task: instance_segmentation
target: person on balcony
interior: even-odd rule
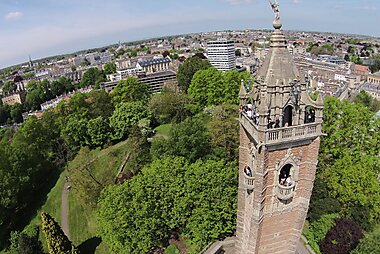
[[[293,185],[293,180],[291,179],[291,175],[290,175],[286,178],[285,185],[285,186],[289,187]]]
[[[244,173],[247,175],[245,176],[252,177],[253,176],[252,171],[249,166],[245,166],[244,169]]]
[[[279,116],[276,116],[274,126],[274,128],[279,128],[280,126],[280,121]]]

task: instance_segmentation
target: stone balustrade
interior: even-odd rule
[[[254,188],[254,182],[255,178],[254,177],[250,177],[248,176],[244,173],[243,172],[244,178],[244,184],[247,190],[253,190]]]
[[[281,200],[285,200],[285,201],[290,199],[293,198],[294,194],[295,184],[294,182],[291,186],[284,186],[280,184],[278,184],[278,186],[277,197]]]
[[[268,145],[284,142],[293,141],[291,140],[298,139],[296,140],[304,139],[315,138],[322,135],[322,127],[320,123],[312,123],[292,126],[288,127],[267,129],[264,131],[260,131],[257,125],[250,119],[244,114],[242,114],[240,120],[241,123],[246,130],[253,135],[253,137],[258,143],[260,142],[259,137],[259,132],[265,132],[265,140],[262,140],[262,142]]]

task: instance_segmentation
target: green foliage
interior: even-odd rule
[[[21,104],[17,103],[14,105],[10,106],[10,114],[11,118],[14,123],[21,123],[23,120],[22,114],[23,110],[23,106]]]
[[[193,244],[201,247],[209,241],[221,238],[233,232],[235,225],[237,175],[233,165],[220,161],[200,161],[190,165],[182,158],[177,157],[154,161],[151,165],[143,169],[141,173],[123,184],[118,186],[110,186],[102,193],[99,205],[98,217],[100,233],[112,252],[113,253],[145,253],[153,247],[158,246],[163,240],[168,239],[173,231],[180,229],[184,234],[192,239]]]
[[[142,101],[138,101],[136,102],[123,102],[117,105],[115,110],[113,114],[110,118],[110,126],[114,129],[113,137],[116,141],[124,138],[128,136],[129,131],[132,126],[136,126],[143,118],[150,119],[151,115],[146,106]]]
[[[209,138],[205,124],[205,120],[200,117],[193,118],[189,118],[182,122],[178,124],[173,124],[169,134],[169,139],[160,138],[153,141],[151,151],[152,157],[155,159],[161,158],[161,157],[166,155],[173,156],[182,156],[192,162],[209,154],[209,146],[208,142]]]
[[[101,116],[98,117],[93,119],[90,119],[87,123],[87,131],[89,139],[87,143],[91,146],[96,147],[100,147],[105,144],[109,142],[111,133],[108,121],[108,119],[105,119]]]
[[[320,46],[314,45],[308,50],[310,50],[309,52],[314,55],[333,55],[335,51],[334,49],[334,45],[332,44],[327,44]]]
[[[186,93],[188,89],[189,88],[193,77],[196,72],[200,70],[205,70],[211,67],[210,63],[197,57],[190,57],[181,65],[179,67],[177,74],[177,79],[180,86],[183,92]]]
[[[336,161],[326,174],[326,178],[328,178],[328,186],[331,191],[331,196],[339,200],[348,215],[351,215],[351,210],[359,206],[368,207],[370,212],[369,217],[370,222],[375,222],[379,219],[380,209],[380,188],[378,180],[380,160],[377,156],[364,155],[358,156],[346,155]]]
[[[316,220],[326,213],[339,213],[344,217],[348,217],[352,218],[364,228],[369,229],[378,221],[380,212],[380,187],[378,183],[379,169],[379,160],[378,156],[380,135],[379,134],[380,120],[375,118],[373,113],[370,109],[359,104],[354,104],[347,101],[340,101],[335,98],[327,97],[325,101],[323,132],[328,135],[322,139],[319,160],[319,167],[314,188],[310,207],[309,216],[312,221]]]
[[[113,62],[108,62],[110,63],[106,63],[103,68],[104,68],[104,72],[106,75],[111,74],[117,73],[116,72],[116,68],[117,68],[115,63]]]
[[[179,254],[180,252],[178,248],[174,245],[170,244],[172,245],[170,245],[165,249],[164,253],[167,254]]]
[[[187,97],[183,94],[166,90],[161,91],[163,92],[153,95],[149,103],[149,108],[152,113],[157,120],[159,124],[163,124],[171,122],[179,122],[185,119],[190,113],[185,107],[188,102]]]
[[[363,64],[363,63],[359,56],[355,54],[350,56],[350,61],[356,64],[360,64],[359,65]]]
[[[106,78],[104,72],[98,69],[99,68],[91,67],[93,68],[89,68],[83,75],[80,85],[81,87],[85,87],[98,85],[102,82],[106,82]]]
[[[222,159],[223,158],[229,161],[233,161],[238,159],[239,135],[239,124],[236,118],[236,112],[238,111],[238,107],[234,105],[220,105],[214,108],[211,118],[207,125],[210,138],[210,145],[212,149],[214,157]]]
[[[120,81],[113,91],[111,93],[112,98],[115,104],[118,104],[124,102],[143,101],[147,101],[150,97],[151,92],[150,89],[149,85],[145,84],[139,82],[137,78],[133,77],[129,77],[128,79]]]
[[[67,237],[62,230],[56,221],[48,214],[42,211],[41,215],[42,229],[45,235],[48,244],[49,254],[69,254],[76,253],[75,248]]]
[[[239,98],[238,96],[240,88],[241,80],[247,81],[249,78],[249,73],[240,73],[236,71],[232,71],[220,72],[214,68],[208,68],[210,69],[198,71],[193,77],[191,84],[188,91],[189,97],[194,100],[195,103],[201,107],[214,105],[218,105],[222,103],[239,104]]]
[[[3,94],[11,93],[15,91],[17,87],[16,86],[13,81],[6,81],[3,86],[2,88]]]
[[[308,231],[307,229],[305,233],[304,231],[304,235],[307,239],[309,244],[316,253],[319,254],[321,253],[318,245],[321,240],[324,239],[327,233],[335,224],[335,219],[340,217],[339,216],[338,214],[326,214],[322,216],[317,220],[309,224]]]
[[[373,74],[374,73],[375,73],[379,71],[380,69],[380,54],[378,54],[374,56],[371,60],[372,60],[372,65],[371,63],[370,68]]]
[[[378,225],[374,230],[366,234],[357,247],[357,248],[352,251],[351,254],[371,254],[380,253],[380,228]]]
[[[30,232],[12,232],[11,235],[11,245],[9,249],[9,254],[44,254],[43,250],[41,240],[40,242],[38,238],[39,236],[39,232],[38,227],[34,227]]]

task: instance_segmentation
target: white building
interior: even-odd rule
[[[211,41],[207,43],[207,49],[208,59],[212,66],[221,71],[231,70],[235,69],[236,62],[235,49],[234,42],[230,40],[224,39],[219,39],[216,41]]]

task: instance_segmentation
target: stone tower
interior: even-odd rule
[[[240,95],[241,104],[240,123],[239,178],[237,227],[235,247],[235,254],[258,254],[295,253],[306,217],[315,177],[320,141],[323,112],[323,102],[320,96],[314,102],[310,97],[307,90],[307,83],[297,70],[293,60],[287,48],[287,43],[281,30],[282,26],[278,16],[273,24],[275,29],[271,38],[271,47],[264,62],[258,71],[253,85],[248,89],[252,92],[247,92],[247,85],[242,84]]]

